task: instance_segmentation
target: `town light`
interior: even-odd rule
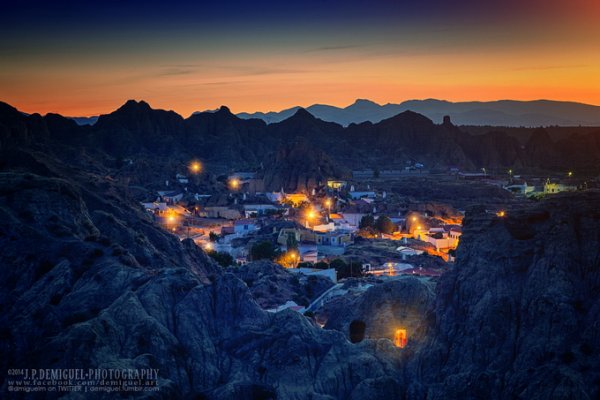
[[[569,177],[572,177],[573,174],[572,171],[569,171],[568,174]]]
[[[497,212],[497,216],[503,218],[501,217],[505,217],[506,214],[504,210],[501,210]]]
[[[307,213],[307,218],[310,220],[314,219],[316,215],[314,210],[309,210]]]
[[[204,250],[207,251],[212,251],[213,249],[213,244],[210,242],[208,242],[204,244]]]
[[[413,216],[412,219],[413,222],[416,222],[417,218],[416,216]]]
[[[202,166],[200,162],[198,161],[192,161],[189,166],[189,169],[191,173],[196,174],[200,173],[202,169]]]
[[[229,186],[231,190],[236,190],[240,187],[240,183],[239,179],[235,178],[231,178],[229,182]]]
[[[419,225],[418,227],[417,225],[417,230],[421,230],[422,228],[423,227]]]

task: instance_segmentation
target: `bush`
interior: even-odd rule
[[[375,227],[379,232],[387,234],[391,234],[397,229],[396,225],[392,222],[390,218],[386,216],[380,216],[377,220],[375,224]]]
[[[375,223],[375,220],[373,216],[369,214],[362,217],[359,224],[359,228],[362,229],[373,227]]]
[[[223,252],[211,251],[212,252],[208,252],[208,255],[216,261],[220,266],[225,267],[229,266],[234,264],[234,260],[232,256],[228,253],[227,252]]]
[[[267,241],[263,241],[253,245],[250,251],[250,255],[252,260],[257,260],[266,259],[273,260],[276,255],[276,251],[275,247],[271,242]]]

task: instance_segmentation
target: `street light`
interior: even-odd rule
[[[202,166],[200,162],[198,161],[192,161],[189,165],[189,169],[191,173],[196,174],[200,173],[202,169]]]
[[[308,229],[309,225],[309,222],[313,220],[316,216],[315,210],[311,209],[307,211],[306,212],[305,216],[306,220],[306,226]]]
[[[240,183],[239,179],[235,178],[231,178],[229,182],[229,186],[231,190],[235,190],[239,189],[240,185]]]
[[[328,214],[332,214],[331,213],[331,207],[332,203],[331,199],[327,198],[325,201],[325,205],[327,206],[328,210]],[[329,219],[329,215],[328,216]]]

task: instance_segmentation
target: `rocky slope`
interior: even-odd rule
[[[271,309],[286,303],[289,300],[294,300],[298,305],[306,306],[334,284],[330,279],[320,276],[307,276],[300,274],[296,274],[289,272],[279,265],[269,261],[257,261],[247,264],[243,268],[237,267],[233,267],[228,270],[235,275],[247,285],[255,301],[264,309]]]
[[[375,282],[365,291],[354,296],[341,296],[332,301],[327,303],[315,313],[318,321],[325,324],[323,328],[336,330],[346,334],[349,339],[350,324],[354,321],[363,321],[366,327],[365,337],[374,339],[383,338],[394,339],[396,329],[406,329],[412,347],[424,339],[427,322],[427,315],[434,301],[434,294],[435,284],[425,279],[409,276],[405,276],[397,279],[383,282]]]
[[[424,347],[411,362],[407,371],[408,393],[411,398],[433,399],[464,398],[591,399],[600,396],[600,329],[600,301],[597,295],[600,291],[600,192],[588,192],[575,195],[558,195],[532,207],[511,211],[506,218],[499,218],[482,210],[467,213],[456,268],[442,277],[438,284],[435,311],[435,322],[431,324]]]
[[[159,368],[160,398],[189,397],[216,399],[252,398],[305,399],[360,398],[364,393],[383,399],[400,390],[398,352],[389,341],[372,341],[353,346],[339,333],[322,331],[303,316],[291,311],[274,315],[263,311],[254,300],[246,284],[230,273],[224,273],[191,241],[180,242],[151,223],[140,209],[109,181],[89,173],[75,172],[68,179],[62,174],[70,168],[38,155],[32,155],[40,173],[18,171],[22,166],[0,172],[0,216],[3,220],[0,230],[0,324],[2,328],[0,352],[0,388],[7,394],[6,371],[12,368]],[[97,393],[96,398],[111,398],[111,394]]]

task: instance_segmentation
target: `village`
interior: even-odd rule
[[[165,190],[157,191],[154,199],[141,203],[157,223],[182,239],[191,239],[223,267],[243,266],[252,261],[271,260],[296,273],[325,276],[335,283],[346,278],[372,276],[390,278],[407,274],[436,278],[452,267],[462,232],[462,221],[465,211],[451,205],[425,199],[409,202],[388,190],[395,179],[427,176],[462,188],[475,181],[505,193],[506,205],[491,202],[489,211],[503,218],[514,199],[547,195],[580,188],[569,171],[564,181],[536,178],[531,185],[510,170],[504,176],[492,175],[486,171],[468,172],[451,169],[440,175],[426,170],[423,164],[416,163],[402,170],[354,170],[351,179],[329,179],[317,183],[312,189],[288,193],[282,188],[277,192],[263,190],[255,172],[233,172],[222,178],[224,190],[217,193],[192,193],[189,189],[192,178],[204,172],[204,167],[198,160],[189,163],[187,174],[174,173],[174,180],[165,182]]]

